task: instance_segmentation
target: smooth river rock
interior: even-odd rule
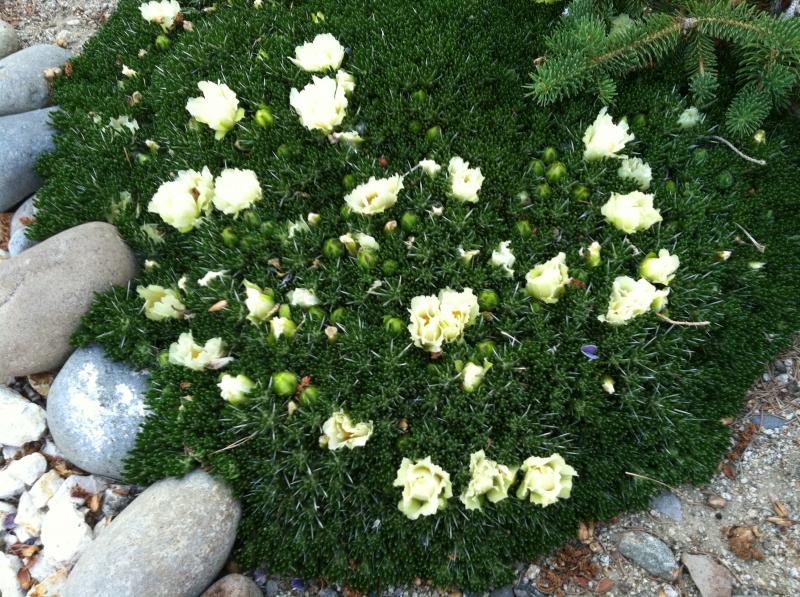
[[[147,374],[135,371],[123,364],[110,361],[99,346],[77,349],[69,358],[53,382],[47,400],[47,422],[56,445],[68,460],[82,469],[92,473],[118,479],[123,477],[123,460],[134,446],[135,440],[145,416],[144,394],[148,386]]]
[[[216,582],[203,593],[201,597],[263,597],[263,593],[253,580],[241,574],[229,574]]]
[[[70,51],[54,45],[38,44],[26,48],[10,55],[0,61],[0,115],[17,114],[49,106],[50,102],[49,84],[44,75],[45,69],[59,67],[71,57]]]
[[[240,506],[226,486],[198,469],[181,479],[165,479],[151,486],[139,496],[90,544],[73,569],[62,592],[62,597],[197,597],[215,579],[227,560],[233,545],[240,516]]]
[[[35,204],[36,195],[32,195],[21,204],[14,213],[11,222],[9,235],[12,236],[19,230],[27,227],[28,223],[34,219],[37,211]]]
[[[27,443],[40,439],[45,430],[46,424],[45,411],[39,406],[25,398],[15,391],[3,385],[0,385],[0,445],[20,447]]]
[[[0,59],[18,50],[20,44],[15,29],[9,24],[4,21],[0,20]]]
[[[14,234],[11,235],[8,244],[8,252],[11,257],[13,257],[39,244],[37,241],[28,238],[25,228],[17,230]]]
[[[62,364],[72,352],[69,339],[94,300],[94,294],[108,290],[112,285],[123,285],[135,277],[137,270],[135,256],[120,238],[115,227],[107,223],[93,222],[75,227],[56,235],[12,259],[0,262],[0,356],[0,379],[53,370]]]
[[[46,108],[9,116],[0,116],[0,211],[7,211],[37,190],[41,185],[41,180],[32,168],[41,155],[53,149],[53,130],[49,124],[50,114],[56,108]]]
[[[623,534],[618,546],[620,552],[652,575],[667,580],[673,580],[677,575],[679,569],[674,554],[666,544],[656,537],[648,533],[640,531],[631,531]]]

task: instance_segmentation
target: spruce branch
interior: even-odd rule
[[[547,105],[582,93],[594,91],[606,105],[613,97],[611,82],[632,72],[664,64],[682,55],[689,90],[696,105],[702,106],[713,102],[720,88],[716,49],[721,44],[740,50],[743,57],[737,74],[732,80],[737,91],[728,109],[726,127],[733,136],[743,137],[755,131],[773,110],[785,108],[793,94],[800,86],[800,21],[776,18],[745,3],[735,5],[719,0],[707,1],[667,2],[664,12],[647,12],[638,20],[615,23],[606,35],[598,36],[598,25],[609,20],[609,14],[598,8],[594,13],[582,3],[574,17],[569,10],[548,39],[546,55],[535,60],[536,69],[531,75],[529,92],[540,105]]]

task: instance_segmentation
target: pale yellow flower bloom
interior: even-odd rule
[[[319,72],[338,69],[344,59],[345,49],[337,39],[329,33],[317,34],[313,40],[295,48],[295,56],[289,60],[304,71],[311,72]]]
[[[622,151],[627,143],[635,138],[634,134],[629,132],[628,124],[624,118],[614,125],[613,119],[607,112],[607,108],[603,107],[593,123],[587,128],[583,137],[583,142],[585,146],[584,159],[588,161],[601,159],[609,157],[617,157],[618,152]]]
[[[144,306],[145,316],[149,319],[155,321],[162,321],[168,319],[179,319],[183,317],[186,307],[182,302],[180,296],[176,290],[168,289],[158,285],[150,285],[146,287],[142,286],[137,286],[137,293],[145,302]]]
[[[187,232],[199,225],[202,213],[207,212],[214,192],[213,177],[208,168],[204,167],[201,173],[193,170],[181,171],[173,181],[162,183],[148,205],[148,211],[159,215],[163,221],[182,232]]]
[[[669,251],[665,249],[660,249],[657,255],[650,252],[640,265],[639,272],[642,277],[651,282],[664,285],[668,285],[674,277],[680,265],[680,258],[676,255],[670,255]]]
[[[611,296],[606,314],[598,316],[599,320],[614,325],[621,325],[640,315],[647,313],[651,310],[660,311],[666,303],[669,289],[659,290],[648,281],[644,279],[635,280],[626,276],[621,276],[614,279]]]
[[[218,384],[221,396],[226,401],[235,405],[242,404],[246,402],[248,394],[250,394],[255,387],[255,383],[250,378],[245,375],[241,374],[234,376],[225,373]]]
[[[466,363],[461,373],[463,380],[463,386],[465,391],[470,392],[474,392],[483,381],[486,374],[493,365],[485,359],[483,365],[478,365],[471,362]]]
[[[516,260],[516,258],[511,251],[510,248],[511,241],[505,241],[500,243],[497,249],[492,252],[490,263],[496,267],[500,267],[504,270],[506,277],[512,277],[514,273],[513,266]]]
[[[652,179],[652,171],[650,166],[638,157],[632,157],[623,156],[620,161],[620,165],[616,173],[620,178],[632,180],[639,186],[639,189],[643,191],[649,189]]]
[[[403,488],[402,496],[397,508],[409,519],[416,520],[421,516],[429,516],[435,514],[446,507],[448,499],[452,497],[452,486],[449,474],[440,467],[432,463],[431,458],[427,457],[415,462],[407,458],[403,458],[393,486]]]
[[[561,499],[565,499],[570,497],[574,477],[578,475],[575,469],[565,463],[564,459],[558,454],[552,454],[549,458],[530,457],[521,465],[522,478],[516,493],[519,499],[529,499],[531,503],[545,507],[554,503]]]
[[[161,1],[152,1],[140,5],[139,9],[143,19],[160,25],[165,32],[172,27],[177,16],[180,12],[181,8],[178,2],[174,0],[165,0]]]
[[[566,265],[566,254],[562,252],[545,263],[538,264],[526,274],[526,289],[529,294],[547,304],[555,304],[564,293],[566,286],[570,283],[569,271]]]
[[[659,210],[653,207],[654,194],[648,194],[636,191],[626,194],[612,193],[611,198],[601,207],[601,214],[605,216],[606,220],[620,230],[628,234],[648,229],[654,224],[663,221]]]
[[[181,365],[193,370],[202,370],[209,366],[213,366],[215,361],[223,358],[224,348],[224,344],[221,338],[217,337],[210,339],[202,346],[195,343],[191,332],[185,332],[180,335],[178,341],[171,344],[169,351],[169,363],[177,365]]]
[[[320,438],[320,445],[325,446],[330,450],[334,451],[338,449],[345,448],[351,449],[364,446],[373,434],[374,426],[372,421],[356,423],[353,423],[348,415],[342,411],[338,411],[325,421],[322,427],[323,434]]]
[[[216,83],[209,81],[201,81],[197,85],[204,96],[191,98],[186,102],[186,109],[195,120],[205,124],[215,131],[215,139],[220,140],[234,127],[236,123],[244,117],[244,109],[239,108],[239,101],[235,93],[225,83]]]
[[[321,78],[314,76],[311,83],[307,84],[301,92],[294,88],[290,91],[290,105],[298,115],[303,126],[310,130],[320,130],[327,134],[332,132],[334,128],[341,124],[345,116],[348,103],[344,86],[338,84],[335,79],[328,77]]]
[[[262,198],[262,190],[255,172],[250,170],[233,169],[224,169],[215,180],[215,190],[213,198],[213,203],[216,208],[227,215],[234,215],[250,207]]]
[[[266,320],[273,314],[276,303],[271,295],[266,293],[257,285],[244,279],[245,290],[246,294],[245,305],[248,310],[248,314],[247,319],[256,325]]]
[[[514,482],[516,475],[516,469],[508,467],[486,458],[484,450],[480,450],[471,454],[470,459],[470,468],[471,478],[468,485],[459,498],[468,510],[482,509],[484,499],[492,503],[497,503],[507,498],[509,489]]]
[[[367,182],[357,186],[344,198],[346,203],[354,213],[371,215],[383,212],[396,204],[400,192],[403,188],[403,177],[399,175],[394,175],[388,178],[377,179],[371,176]]]
[[[452,157],[448,166],[451,188],[451,196],[461,202],[476,203],[478,200],[478,194],[485,179],[480,168],[469,168],[469,162],[464,161],[461,157]]]

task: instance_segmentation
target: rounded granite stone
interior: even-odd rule
[[[47,401],[47,421],[55,443],[69,461],[91,473],[118,479],[123,478],[123,460],[134,445],[136,437],[146,415],[144,394],[148,386],[148,374],[135,371],[123,364],[110,361],[99,346],[77,349],[67,361],[52,384]]]

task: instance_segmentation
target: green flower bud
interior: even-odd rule
[[[668,180],[665,184],[665,190],[672,193],[676,191],[677,189],[677,184],[672,180]]]
[[[325,257],[332,260],[337,259],[343,256],[345,251],[344,246],[338,239],[330,238],[324,242],[322,251]]]
[[[518,234],[524,238],[530,237],[533,233],[532,228],[530,224],[527,220],[521,220],[515,223],[515,228]]]
[[[285,303],[280,305],[278,312],[279,317],[284,317],[288,319],[291,319],[291,308],[287,303],[286,305]]]
[[[321,307],[317,306],[312,306],[308,311],[309,317],[313,320],[317,321],[324,320],[326,313]]]
[[[540,199],[544,199],[548,198],[551,194],[551,187],[546,183],[540,183],[535,189],[536,194]]]
[[[237,241],[237,235],[233,231],[232,227],[226,227],[221,234],[224,245],[228,247],[232,247],[236,245]]]
[[[378,257],[375,251],[365,249],[359,251],[357,258],[358,265],[364,269],[371,269],[377,263]]]
[[[408,451],[412,446],[411,439],[407,436],[402,436],[398,438],[396,443],[397,449],[402,452]]]
[[[165,367],[170,364],[169,363],[169,353],[166,351],[159,353],[159,363],[161,367]]]
[[[414,102],[419,103],[424,103],[428,98],[427,90],[426,92],[424,89],[419,89],[411,94],[411,98]]]
[[[256,111],[254,118],[255,124],[263,128],[266,128],[274,123],[274,118],[271,111],[269,107],[263,106]]]
[[[423,126],[421,122],[417,120],[413,120],[409,122],[409,131],[413,133],[413,134],[417,134],[421,133],[422,129],[422,125]]]
[[[588,201],[591,194],[589,188],[583,185],[579,185],[574,188],[572,192],[572,196],[575,200],[580,201]]]
[[[136,155],[137,162],[141,165],[142,165],[149,161],[151,157],[146,154],[142,154],[140,153]]]
[[[156,37],[155,44],[156,47],[161,50],[164,50],[168,48],[170,44],[170,40],[168,36],[161,34]]]
[[[342,322],[345,318],[347,314],[347,310],[343,307],[338,307],[331,313],[330,317],[330,321],[334,323],[338,323]]]
[[[285,159],[291,157],[293,152],[291,146],[288,144],[284,143],[277,148],[276,153],[279,158]]]
[[[426,139],[429,141],[436,141],[442,137],[442,129],[438,126],[433,126],[427,130],[426,135]]]
[[[405,323],[400,319],[396,317],[389,316],[385,316],[383,320],[384,329],[390,334],[396,336],[402,334],[405,328]]]
[[[552,182],[557,182],[563,179],[567,174],[567,169],[565,165],[561,162],[554,162],[548,167],[545,175],[548,180]]]
[[[297,375],[289,371],[282,371],[272,375],[272,387],[277,394],[284,397],[293,396],[297,388],[298,382]]]
[[[704,148],[699,148],[694,151],[693,156],[694,161],[698,162],[702,162],[706,159],[708,155],[708,151]]]
[[[479,293],[478,302],[480,309],[486,311],[490,311],[498,306],[500,302],[500,298],[497,292],[491,289],[484,289]]]
[[[456,371],[460,373],[463,370],[464,366],[464,361],[460,359],[457,359],[453,361]]]
[[[558,151],[554,147],[550,146],[544,149],[542,153],[542,159],[545,163],[549,163],[553,162],[558,159]]]
[[[305,405],[309,405],[318,400],[320,393],[319,389],[315,386],[309,386],[304,389],[300,395],[299,399],[301,403]]]
[[[490,356],[494,353],[496,346],[495,342],[491,340],[483,340],[476,345],[478,353],[481,357],[486,357]]]
[[[728,171],[724,171],[719,173],[716,179],[717,186],[721,189],[727,189],[733,186],[734,182],[734,177],[732,173]]]
[[[544,176],[545,172],[545,165],[543,161],[537,159],[532,161],[530,165],[531,170],[535,176]]]
[[[260,225],[260,218],[256,212],[250,211],[246,211],[243,218],[246,223],[252,226]]]
[[[399,269],[399,265],[397,261],[390,259],[383,262],[382,266],[382,270],[385,275],[392,275],[396,273]]]
[[[419,224],[419,217],[415,213],[411,212],[405,212],[401,218],[401,225],[402,229],[408,232],[413,232],[418,228]]]
[[[352,174],[348,174],[343,177],[342,181],[343,187],[347,190],[351,190],[356,186],[357,182],[356,177]]]

